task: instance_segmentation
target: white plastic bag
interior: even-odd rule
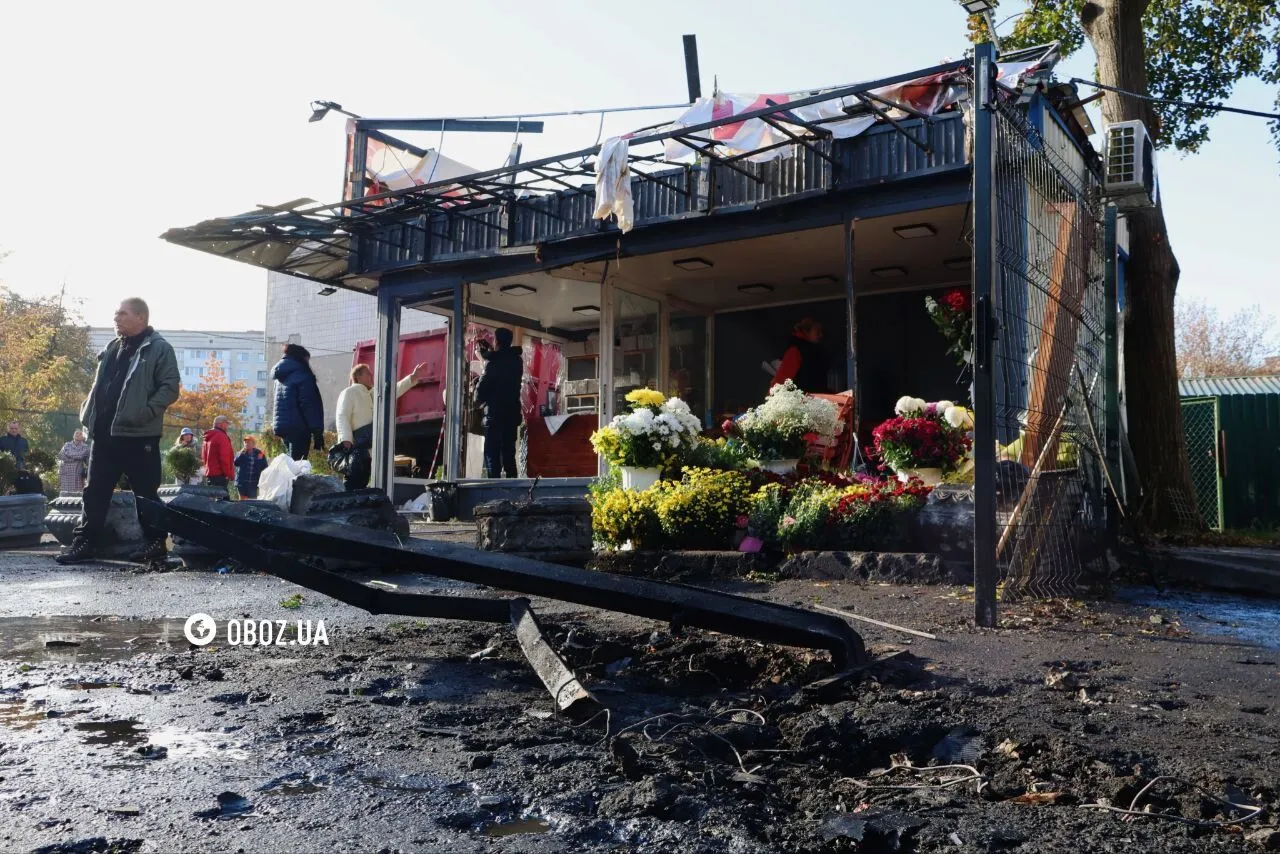
[[[299,475],[311,473],[311,466],[308,460],[295,461],[287,454],[280,454],[274,458],[263,472],[259,481],[259,499],[276,502],[287,513],[290,508],[292,483]]]

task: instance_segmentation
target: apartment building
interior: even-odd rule
[[[271,364],[268,360],[264,331],[231,331],[166,330],[156,330],[174,348],[184,388],[195,388],[208,371],[210,359],[217,361],[229,381],[240,381],[249,387],[250,392],[240,419],[245,431],[257,431],[270,423],[267,417],[270,394],[269,372]],[[97,353],[116,336],[113,327],[90,327],[90,344]],[[204,428],[210,425],[189,425]]]

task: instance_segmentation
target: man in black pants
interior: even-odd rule
[[[81,520],[73,532],[73,542],[54,559],[61,564],[76,564],[94,559],[94,542],[103,529],[113,492],[122,474],[126,476],[136,497],[158,500],[157,492],[161,479],[160,444],[165,409],[178,399],[181,386],[179,370],[173,348],[148,325],[149,310],[144,300],[133,298],[124,300],[115,314],[116,338],[100,353],[94,383],[80,413],[81,423],[89,428],[92,445]],[[166,560],[166,532],[142,523],[146,545],[137,558],[144,563],[158,564]]]
[[[517,470],[515,449],[518,428],[522,419],[520,396],[523,371],[522,348],[512,346],[513,335],[510,329],[500,328],[495,331],[496,350],[482,349],[481,354],[488,363],[476,392],[476,400],[486,408],[483,454],[487,478],[517,477]]]

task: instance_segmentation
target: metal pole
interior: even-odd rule
[[[466,320],[464,314],[464,289],[470,285],[460,280],[454,284],[452,317],[450,321],[450,351],[446,375],[447,381],[446,392],[447,396],[445,434],[446,478],[457,484],[464,476],[460,470],[461,458],[461,443],[463,439],[466,421],[462,412],[465,385],[469,382],[469,374],[465,361]]]
[[[686,34],[683,38],[684,55],[689,98],[690,103],[696,102],[701,96],[700,76],[696,40],[696,35]]]
[[[996,322],[993,300],[995,213],[994,159],[995,152],[993,103],[996,65],[995,45],[984,43],[975,48],[973,200],[974,219],[973,288],[975,355],[974,387],[975,423],[974,461],[975,465],[974,577],[975,595],[975,623],[982,627],[995,627],[997,620],[996,593],[999,577],[996,555],[996,509],[994,381],[994,353]]]
[[[856,413],[860,408],[861,401],[858,392],[857,343],[857,317],[856,313],[857,301],[855,275],[855,243],[856,219],[846,220],[844,232],[844,280],[846,296],[847,326],[846,340],[847,352],[847,388],[854,392],[855,428],[857,423]]]
[[[392,294],[379,291],[377,295],[379,323],[375,359],[375,390],[373,458],[372,476],[373,486],[385,490],[393,499],[394,455],[394,431],[397,400],[395,392],[399,357],[398,350],[401,308],[399,298]]]
[[[1119,358],[1118,335],[1118,251],[1117,247],[1118,213],[1116,206],[1107,206],[1104,213],[1104,265],[1103,298],[1105,311],[1104,398],[1104,413],[1103,436],[1106,467],[1112,472],[1122,472],[1119,424]],[[1118,519],[1108,512],[1108,531],[1114,535]],[[1124,504],[1124,495],[1115,495],[1118,504]]]

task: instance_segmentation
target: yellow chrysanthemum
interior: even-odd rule
[[[660,406],[666,399],[664,394],[657,390],[646,388],[642,388],[633,390],[626,395],[626,400],[636,406]]]

